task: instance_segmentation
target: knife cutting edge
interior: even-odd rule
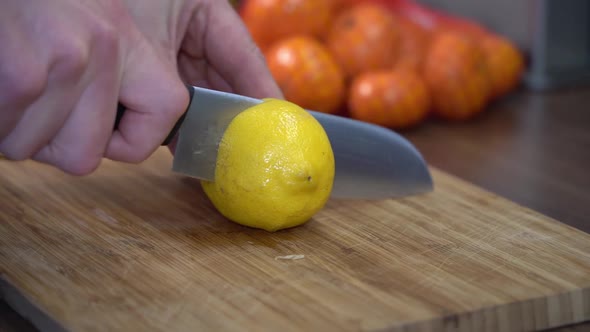
[[[377,125],[339,116],[308,110],[323,127],[329,138],[334,154],[336,167],[332,197],[343,199],[379,199],[403,197],[433,191],[433,182],[427,165],[419,151],[407,140],[392,130]],[[178,140],[174,156],[172,171],[188,176],[206,180],[213,180],[215,172],[218,145],[228,125],[235,116],[250,107],[262,102],[262,100],[231,93],[186,85],[190,96],[190,101],[186,111],[177,122],[162,145],[168,145],[178,132]],[[118,104],[115,130],[125,111],[124,105]]]

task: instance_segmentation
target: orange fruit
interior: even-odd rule
[[[325,46],[315,39],[304,35],[290,37],[275,43],[265,54],[270,71],[281,89],[286,99],[306,109],[327,113],[336,113],[343,103],[345,96],[345,84],[343,72]]]
[[[333,8],[334,12],[338,12],[342,10],[346,9],[361,2],[366,0],[331,0],[333,4]]]
[[[483,111],[487,105],[491,92],[491,85],[486,60],[478,45],[475,41],[460,34],[449,32],[441,32],[434,36],[428,52],[424,61],[422,72],[431,92],[434,113],[442,118],[449,120],[466,120],[473,117]]]
[[[360,3],[344,10],[337,14],[330,29],[327,34],[325,42],[331,52],[344,71],[347,78],[351,78],[360,73],[368,70],[389,69],[393,66],[399,46],[400,36],[393,15],[381,6],[369,3]]]
[[[333,0],[248,0],[243,3],[240,11],[242,19],[257,45],[263,50],[267,48],[273,43],[283,38],[294,35],[305,34],[316,37],[320,37],[325,29],[330,24],[332,17]]]
[[[398,20],[398,24],[400,31],[400,44],[399,53],[395,64],[395,68],[409,69],[419,71],[422,66],[425,57],[427,53],[430,40],[430,32],[414,22],[406,18],[400,17]]]
[[[501,36],[491,34],[481,39],[480,44],[486,58],[487,64],[490,70],[490,76],[493,86],[492,98],[497,98],[506,94],[516,87],[520,81],[524,70],[524,58],[515,45],[509,40]]]
[[[365,72],[355,77],[350,86],[348,101],[348,105],[350,116],[355,119],[376,124],[395,129],[403,129],[415,126],[421,123],[428,114],[430,106],[430,98],[427,85],[417,72],[405,70],[380,70]]]

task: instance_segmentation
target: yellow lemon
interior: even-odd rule
[[[300,225],[306,222],[327,203],[332,189],[335,170],[335,162],[331,145],[324,129],[314,117],[296,104],[284,100],[266,99],[263,102],[242,112],[233,119],[224,133],[219,147],[214,181],[201,181],[204,192],[219,212],[231,221],[247,226],[266,230],[271,232]]]

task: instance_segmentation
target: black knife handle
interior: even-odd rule
[[[192,85],[185,84],[186,87],[189,93],[189,102],[187,108],[183,114],[176,123],[162,144],[160,144],[164,146],[169,144],[176,134],[183,122],[189,107],[190,107],[194,94],[194,90]],[[117,107],[116,120],[115,118],[114,130],[117,130],[120,122],[126,110],[125,106],[119,103]]]

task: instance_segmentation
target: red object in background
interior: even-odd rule
[[[432,9],[424,5],[418,3],[413,0],[356,0],[357,2],[364,1],[380,4],[388,8],[397,14],[410,20],[428,30],[433,31],[451,30],[456,32],[465,33],[472,37],[479,36],[490,33],[487,29],[473,21]]]
[[[472,43],[479,47],[484,56],[489,77],[492,87],[489,99],[496,99],[505,95],[517,87],[520,82],[525,69],[525,61],[524,56],[512,41],[491,31],[474,21],[440,11],[432,9],[413,0],[348,0],[357,2],[364,1],[379,4],[387,8],[404,20],[408,20],[433,35],[444,33],[453,33],[472,39]],[[411,58],[401,56],[409,61],[400,61],[402,66],[414,65],[421,60],[418,53],[413,63]]]
[[[288,36],[307,34],[310,38],[315,36],[318,46],[324,46],[325,55],[320,56],[323,60],[313,59],[318,53],[312,56],[300,50],[294,52],[299,60],[296,66],[289,67],[273,58],[267,60],[286,98],[307,108],[330,113],[338,112],[335,99],[347,108],[343,113],[361,115],[365,121],[378,123],[385,120],[375,118],[379,108],[393,109],[391,105],[386,105],[384,81],[370,76],[374,87],[383,92],[374,94],[369,98],[354,92],[354,88],[343,89],[360,76],[380,70],[411,71],[427,84],[430,109],[440,117],[449,120],[467,120],[484,111],[490,101],[503,97],[519,84],[525,68],[524,56],[511,41],[487,29],[475,21],[437,10],[410,0],[245,0],[239,5],[239,10],[255,40],[264,51],[273,43],[283,40]],[[389,86],[398,89],[412,80],[390,80]],[[339,82],[336,66],[345,80],[343,84],[333,82]],[[390,127],[402,128],[407,125],[391,122]],[[366,10],[363,15],[363,8],[378,8],[379,12]],[[320,65],[323,61],[328,64],[324,71]],[[311,74],[312,68],[318,71],[315,76]],[[319,81],[328,82],[322,88]],[[301,75],[296,72],[301,70],[306,75]]]
[[[512,91],[520,82],[525,68],[525,60],[523,55],[511,41],[504,37],[496,34],[473,21],[453,15],[431,9],[412,0],[370,0],[368,1],[382,3],[399,15],[413,22],[434,33],[450,32],[459,34],[471,39],[481,50],[485,59],[492,87],[490,99],[497,99]]]

